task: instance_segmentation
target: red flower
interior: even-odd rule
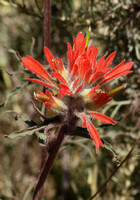
[[[22,58],[23,65],[31,71],[42,78],[44,80],[34,79],[28,78],[27,80],[31,81],[36,82],[50,89],[50,93],[47,89],[45,94],[39,90],[39,93],[34,96],[36,100],[42,101],[48,109],[51,109],[57,112],[63,112],[67,114],[70,106],[73,111],[73,115],[75,115],[83,121],[83,127],[87,128],[96,145],[96,149],[98,150],[99,146],[103,146],[102,142],[97,131],[91,122],[90,118],[94,118],[103,122],[111,124],[115,124],[116,122],[108,117],[100,113],[94,112],[98,109],[106,104],[112,100],[112,96],[116,93],[124,89],[126,87],[124,86],[119,87],[111,91],[107,92],[107,89],[101,89],[103,85],[112,80],[119,77],[132,72],[133,71],[129,71],[134,63],[130,62],[125,64],[125,60],[124,60],[114,68],[110,67],[110,63],[111,64],[117,52],[114,52],[106,58],[107,54],[106,54],[97,61],[98,49],[91,45],[88,49],[87,45],[87,41],[82,32],[78,33],[76,38],[73,38],[74,42],[73,49],[68,42],[68,48],[67,57],[69,61],[68,66],[64,66],[61,58],[54,58],[52,54],[48,48],[44,47],[44,51],[47,59],[52,71],[51,75],[44,69],[42,65],[35,60],[29,56]],[[80,99],[80,106],[78,102],[77,104],[77,99]],[[94,110],[94,111],[89,111],[89,109]]]

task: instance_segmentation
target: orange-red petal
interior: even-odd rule
[[[51,81],[50,81],[52,78],[46,71],[40,63],[31,57],[27,55],[27,57],[23,57],[22,60],[22,64],[27,68],[34,73],[38,75],[48,82],[51,83]]]
[[[50,50],[46,47],[44,47],[44,52],[48,62],[53,71],[55,71],[57,69],[57,65],[56,64],[53,56]]]
[[[57,72],[53,72],[52,75],[60,81],[66,85],[69,86],[68,82],[67,82],[63,76]]]
[[[99,150],[99,146],[102,146],[103,148],[103,144],[97,131],[91,122],[85,114],[86,113],[81,112],[83,113],[78,113],[78,116],[82,119],[83,123],[83,127],[86,127],[88,130],[91,136],[95,142],[96,146],[96,150]]]
[[[103,115],[103,114],[91,111],[88,111],[88,115],[101,121],[105,123],[112,124],[116,124],[116,122],[110,118],[105,115]]]
[[[96,146],[96,150],[98,151],[99,150],[99,146],[102,146],[103,148],[103,144],[97,131],[93,125],[92,124],[90,120],[88,118],[86,122],[87,126],[87,127],[91,136],[95,142]]]
[[[51,88],[55,90],[58,90],[58,88],[51,84],[49,84],[45,82],[38,79],[28,78],[26,78],[26,80],[38,83],[45,86],[46,87]]]

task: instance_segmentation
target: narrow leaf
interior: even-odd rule
[[[14,139],[28,135],[31,135],[38,131],[39,131],[45,128],[47,126],[38,127],[34,126],[36,127],[33,127],[21,130],[14,132],[8,135],[5,135],[6,138]]]

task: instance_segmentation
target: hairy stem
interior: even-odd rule
[[[40,191],[41,191],[45,181],[51,169],[53,164],[58,152],[62,142],[64,138],[64,135],[67,130],[67,126],[65,125],[63,125],[60,130],[56,141],[56,144],[50,153],[48,159],[47,159],[41,172],[39,177],[38,182],[35,189],[33,197],[33,200],[38,200],[40,197]]]
[[[49,0],[44,0],[44,46],[48,46],[46,47],[50,48],[50,37],[51,23],[51,1]]]

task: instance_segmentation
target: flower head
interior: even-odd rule
[[[107,53],[99,59],[97,59],[98,49],[91,45],[88,49],[87,38],[84,38],[84,33],[78,33],[76,38],[73,37],[74,44],[73,49],[68,42],[68,50],[67,54],[68,62],[68,66],[64,66],[62,59],[58,57],[54,58],[51,52],[48,48],[44,47],[44,52],[51,69],[51,73],[48,73],[41,64],[29,56],[22,58],[22,62],[24,66],[37,75],[42,78],[42,80],[31,78],[26,79],[32,81],[45,86],[47,88],[45,94],[40,91],[34,95],[34,98],[41,101],[45,104],[46,108],[51,109],[56,112],[63,112],[67,115],[69,109],[71,109],[72,115],[75,116],[83,121],[83,127],[87,128],[96,145],[96,149],[98,150],[99,146],[103,146],[103,144],[98,133],[96,129],[91,122],[91,118],[94,118],[103,122],[111,124],[115,124],[116,122],[110,118],[102,114],[97,112],[98,109],[106,104],[112,100],[112,96],[116,93],[124,89],[126,87],[124,86],[119,87],[111,91],[107,91],[107,88],[103,89],[102,90],[102,86],[116,78],[132,72],[130,70],[133,64],[132,62],[125,63],[125,60],[124,60],[114,68],[110,67],[110,63],[111,64],[117,52],[114,52],[107,57]]]

